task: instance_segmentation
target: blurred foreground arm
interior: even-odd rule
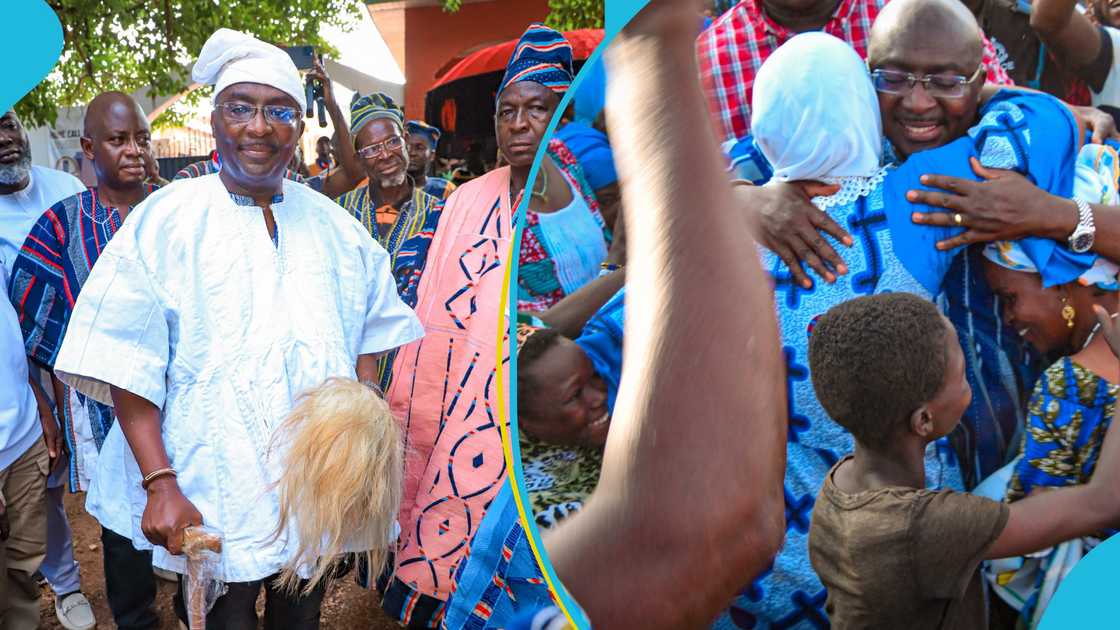
[[[654,0],[616,39],[609,52],[610,76],[607,111],[619,169],[629,251],[625,367],[598,488],[586,506],[546,538],[547,552],[563,583],[587,613],[595,629],[705,627],[772,558],[784,537],[783,479],[786,435],[784,377],[771,292],[758,263],[755,244],[732,196],[716,140],[712,136],[694,54],[696,2]]]

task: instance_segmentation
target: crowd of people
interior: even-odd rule
[[[574,75],[571,47],[559,32],[535,23],[524,32],[497,93],[495,128],[502,164],[472,178],[455,169],[454,182],[435,173],[441,130],[407,116],[389,95],[356,94],[346,116],[319,59],[303,77],[283,50],[240,32],[221,28],[206,41],[193,66],[193,80],[212,87],[214,152],[165,181],[157,175],[148,116],[130,95],[109,90],[87,104],[81,145],[98,178],[90,189],[69,175],[32,165],[28,135],[12,110],[0,121],[0,259],[4,269],[2,411],[0,454],[0,628],[39,627],[39,573],[53,589],[58,622],[65,628],[93,628],[97,621],[81,586],[62,500],[65,486],[85,492],[84,509],[100,523],[106,595],[117,628],[157,628],[155,572],[185,583],[184,532],[202,525],[221,536],[218,580],[225,588],[204,618],[212,628],[256,628],[258,597],[266,599],[263,623],[267,628],[316,628],[328,583],[348,573],[379,593],[385,614],[408,627],[439,627],[474,536],[508,475],[501,447],[497,370],[509,367],[496,334],[505,318],[502,300],[521,198],[555,212],[576,201],[585,215],[598,206],[582,176],[549,171],[560,196],[529,188],[529,173],[544,130]],[[308,80],[319,81],[335,135],[319,138],[311,166],[299,155]],[[175,613],[183,623],[198,621],[187,584],[175,594]],[[569,153],[565,168],[579,168]]]
[[[677,627],[708,623],[717,628],[930,627],[1035,627],[1062,577],[1119,523],[1108,429],[1120,394],[1120,364],[1107,342],[1120,306],[1116,131],[1111,90],[1113,24],[1110,3],[821,0],[817,2],[743,0],[709,24],[694,19],[697,3],[653,2],[613,47],[605,130],[621,180],[622,208],[605,255],[593,230],[567,228],[580,243],[549,242],[557,278],[586,278],[547,299],[521,300],[517,371],[518,429],[528,507],[559,577],[596,627]],[[688,439],[658,423],[649,380],[675,360],[694,367],[728,340],[709,331],[719,311],[709,302],[726,289],[707,267],[692,279],[715,290],[693,306],[710,316],[694,328],[673,327],[669,269],[644,298],[663,310],[632,316],[634,274],[687,255],[663,243],[639,256],[633,243],[664,206],[704,222],[702,183],[727,190],[772,290],[782,380],[782,453],[762,451],[769,433],[751,423],[750,446],[721,434],[694,380],[669,386],[696,407],[682,411],[692,431],[713,433],[697,455],[674,454],[668,442]],[[737,500],[756,508],[774,497],[784,529],[767,561],[722,580],[716,565],[728,563],[736,543],[717,537],[690,559],[680,538],[720,528]],[[624,529],[640,488],[671,495],[674,486],[642,458],[676,469],[712,500],[686,525],[658,512],[658,535]],[[630,537],[664,553],[658,569],[717,593],[715,606],[670,590],[628,563],[636,551],[609,548]],[[735,445],[740,468],[754,457],[778,466],[784,480],[770,487],[764,470],[739,487],[726,484],[718,454]],[[706,138],[676,138],[673,129],[713,128],[725,182],[703,179],[693,145],[707,145]],[[764,361],[739,373],[739,388],[764,397]],[[660,334],[688,336],[694,344],[674,357],[652,340]],[[492,530],[493,541],[524,532],[514,516]],[[739,530],[758,554],[767,549],[764,535],[748,540],[753,514]],[[532,609],[535,600],[515,592],[507,614]],[[736,391],[703,387],[733,410]],[[718,264],[746,273],[741,250]],[[583,271],[592,252],[601,269],[599,279]],[[518,276],[522,296],[542,276]],[[627,582],[628,599],[610,585],[612,577]],[[662,217],[660,230],[681,229],[681,223]],[[664,190],[651,173],[688,192]],[[696,498],[672,495],[683,506]]]
[[[281,49],[221,28],[198,53],[193,80],[213,87],[215,153],[164,182],[152,174],[148,117],[128,95],[108,91],[88,103],[82,145],[97,174],[96,187],[30,164],[28,139],[13,111],[0,118],[0,257],[6,289],[0,466],[0,629],[38,624],[37,569],[50,585],[64,627],[93,628],[62,506],[63,485],[86,492],[85,509],[101,523],[107,595],[119,628],[154,628],[155,569],[184,574],[183,530],[203,524],[223,534],[220,579],[227,587],[206,618],[216,628],[256,628],[256,600],[265,591],[265,628],[317,628],[325,590],[361,551],[353,576],[378,593],[387,615],[410,628],[563,627],[533,535],[539,529],[554,573],[596,628],[1035,627],[1067,570],[1120,525],[1120,437],[1108,437],[1120,394],[1120,170],[1115,12],[1106,0],[751,0],[729,3],[653,1],[623,32],[560,111],[575,78],[571,47],[557,30],[531,24],[517,44],[495,98],[496,167],[466,182],[434,173],[441,130],[412,119],[385,93],[355,95],[347,118],[319,61],[307,75],[321,82],[335,136],[318,139],[313,165],[299,157],[305,81]],[[523,498],[503,457],[501,380],[517,405],[513,452],[521,459]]]

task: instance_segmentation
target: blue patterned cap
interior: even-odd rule
[[[411,135],[421,135],[427,139],[432,147],[436,147],[441,136],[441,130],[438,128],[420,121],[414,120],[407,121],[406,130]]]
[[[356,139],[358,133],[362,127],[374,120],[383,118],[394,120],[400,127],[404,128],[404,114],[402,109],[386,94],[379,92],[364,96],[360,96],[355,93],[350,106],[351,115],[350,126],[351,136]]]
[[[511,84],[523,81],[532,81],[540,84],[561,95],[567,91],[574,78],[572,47],[561,33],[542,24],[535,23],[530,25],[520,39],[508,64],[506,72],[498,90],[499,95]]]

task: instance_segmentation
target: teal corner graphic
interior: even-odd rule
[[[613,39],[624,26],[647,4],[649,0],[605,0],[605,32],[604,45]]]
[[[0,85],[0,111],[8,111],[24,96],[46,77],[56,64],[63,49],[63,33],[59,19],[44,0],[17,0],[8,7],[6,18],[11,23],[19,26],[10,30],[0,45],[0,50],[6,58],[20,60],[9,68],[9,78]]]
[[[1120,601],[1115,596],[1116,576],[1116,567],[1120,566],[1120,536],[1113,536],[1099,545],[1079,561],[1061,584],[1049,604],[1039,625],[1039,630],[1066,630],[1072,628],[1087,630],[1114,628],[1120,625]]]

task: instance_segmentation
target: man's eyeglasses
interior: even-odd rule
[[[266,121],[272,124],[294,126],[300,120],[300,111],[296,108],[280,105],[253,106],[245,103],[233,102],[217,104],[216,109],[220,110],[227,123],[234,124],[245,124],[254,119],[259,111],[263,111]]]
[[[362,148],[357,151],[358,156],[364,159],[369,159],[374,158],[382,154],[390,155],[404,146],[404,139],[400,136],[393,136],[386,140],[379,143],[372,144]]]
[[[906,95],[912,92],[917,83],[921,83],[925,91],[931,96],[937,98],[960,98],[966,94],[967,86],[976,80],[986,68],[982,65],[969,77],[959,75],[945,74],[925,75],[893,70],[878,69],[870,72],[875,89],[880,92],[891,94]]]

